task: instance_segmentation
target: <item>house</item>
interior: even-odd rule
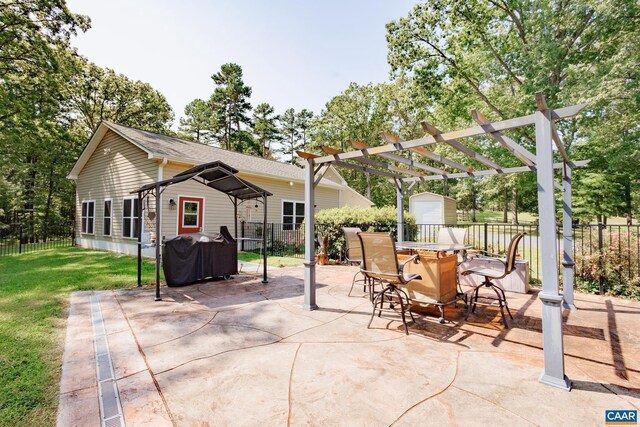
[[[76,244],[82,247],[132,254],[137,253],[137,226],[138,212],[134,191],[143,185],[171,177],[198,164],[219,160],[238,170],[238,176],[247,180],[272,193],[267,202],[267,222],[281,223],[284,230],[294,230],[304,219],[304,170],[293,165],[239,153],[104,121],[93,135],[68,176],[76,182]],[[161,196],[161,223],[162,238],[196,231],[217,232],[223,224],[234,230],[233,206],[226,195],[193,181],[187,181],[167,188]],[[316,210],[346,206],[370,207],[373,203],[349,187],[337,171],[330,169],[316,187]],[[238,206],[238,220],[262,222],[262,206],[255,201]],[[142,232],[154,233],[155,202],[145,198]]]
[[[409,212],[415,215],[417,224],[443,224],[452,225],[457,223],[456,200],[445,196],[429,192],[425,192],[413,195],[409,198]]]

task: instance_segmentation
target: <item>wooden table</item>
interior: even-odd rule
[[[413,280],[403,287],[412,301],[418,304],[436,305],[440,311],[440,323],[444,323],[444,306],[455,303],[460,298],[457,288],[458,258],[454,252],[460,251],[471,247],[470,245],[463,245],[441,244],[425,242],[397,242],[396,247],[398,251],[398,261],[402,262],[414,254],[418,254],[420,260],[417,264],[413,262],[407,263],[404,268],[404,273],[419,274],[422,278]]]

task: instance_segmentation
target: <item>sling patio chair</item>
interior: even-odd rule
[[[419,274],[403,274],[404,265],[410,262],[414,262],[418,259],[418,255],[413,255],[400,264],[396,253],[395,241],[390,234],[379,232],[361,232],[356,233],[361,243],[363,260],[360,271],[370,280],[380,282],[384,288],[373,298],[373,311],[368,325],[369,329],[377,309],[380,318],[385,302],[389,303],[389,310],[394,311],[396,306],[400,304],[400,312],[407,336],[408,330],[405,314],[408,310],[413,322],[415,319],[410,311],[411,301],[407,293],[401,288],[412,280],[421,278]]]
[[[345,260],[350,265],[356,263],[361,266],[363,260],[362,255],[362,249],[360,240],[356,234],[362,231],[359,227],[344,227],[342,228],[345,238],[346,245],[345,254]],[[365,276],[361,279],[356,280],[357,276],[362,274],[361,271],[357,271],[353,278],[351,287],[348,296],[351,296],[351,293],[356,282],[361,282],[363,285],[363,291],[367,292],[367,287],[369,290],[369,296],[371,301],[373,299],[372,288],[374,284]]]
[[[505,328],[508,329],[508,324],[504,312],[505,307],[509,316],[513,321],[513,317],[508,306],[504,290],[493,282],[492,280],[501,279],[512,273],[515,269],[515,264],[518,244],[526,234],[525,232],[520,232],[513,237],[504,258],[498,257],[495,258],[504,264],[504,270],[498,270],[482,267],[475,267],[462,272],[462,275],[468,275],[472,274],[484,276],[484,281],[470,290],[467,294],[469,295],[468,308],[465,320],[467,320],[471,312],[475,311],[477,305],[493,306],[497,302],[500,309],[501,315]],[[479,302],[479,291],[481,287],[491,288],[498,297],[486,296],[482,296]],[[481,251],[494,256],[488,252]]]

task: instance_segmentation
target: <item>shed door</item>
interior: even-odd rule
[[[416,222],[419,224],[441,224],[442,220],[441,209],[442,209],[440,201],[414,201],[413,208],[414,206],[414,212],[413,212],[416,217]]]
[[[178,234],[193,233],[202,231],[203,226],[202,217],[203,219],[204,198],[179,196],[178,228]]]

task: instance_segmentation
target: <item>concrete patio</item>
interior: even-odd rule
[[[605,409],[638,409],[640,405],[640,303],[576,294],[577,311],[564,311],[566,370],[574,385],[570,393],[538,383],[542,365],[541,304],[535,293],[507,295],[514,319],[509,330],[503,329],[498,310],[481,306],[465,323],[463,308],[447,307],[445,325],[437,323],[437,309],[421,312],[407,337],[399,319],[375,318],[371,329],[366,329],[372,306],[361,289],[346,297],[356,267],[330,266],[317,268],[319,311],[302,310],[303,268],[273,269],[265,286],[256,275],[241,275],[229,281],[213,281],[180,288],[163,288],[163,302],[154,302],[152,288],[72,294],[61,382],[58,426],[101,425],[99,390],[105,390],[105,375],[117,385],[122,419],[128,426],[291,425],[554,425],[603,426]],[[105,338],[113,371],[105,373],[95,367],[100,335]]]

